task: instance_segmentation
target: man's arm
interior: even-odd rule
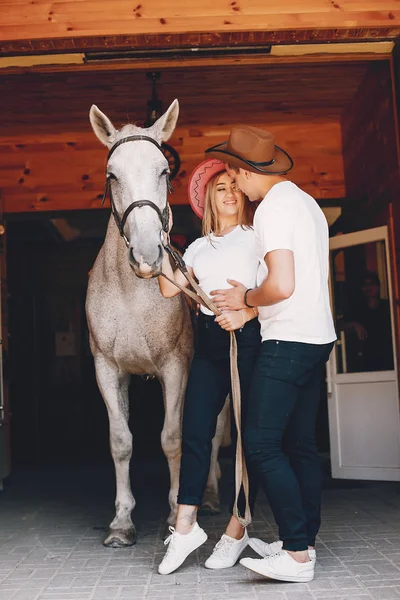
[[[273,250],[265,255],[264,259],[268,269],[268,274],[265,280],[257,287],[247,292],[246,300],[248,305],[253,306],[268,306],[276,304],[290,297],[294,293],[295,285],[294,256],[292,250]],[[211,294],[218,308],[229,310],[238,310],[246,307],[244,300],[244,296],[246,289],[244,285],[232,280],[227,281],[234,286],[230,289],[220,290],[213,290]]]
[[[295,287],[294,256],[292,250],[275,250],[270,252],[264,257],[268,270],[268,274],[265,280],[257,287],[247,293],[247,303],[256,306],[270,306],[289,298],[293,294]]]

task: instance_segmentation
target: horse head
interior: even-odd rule
[[[109,150],[107,165],[107,179],[105,194],[109,191],[112,209],[117,226],[128,248],[129,261],[136,275],[142,278],[156,277],[160,274],[164,252],[162,241],[163,231],[168,229],[168,204],[167,199],[169,180],[169,167],[168,162],[161,150],[160,145],[169,139],[175,128],[179,112],[179,103],[175,99],[166,112],[149,128],[142,128],[129,124],[118,130],[114,127],[109,118],[94,105],[90,108],[90,122],[97,137]]]

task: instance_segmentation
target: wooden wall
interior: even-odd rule
[[[6,165],[5,169],[0,169],[0,184],[2,188],[5,212],[21,212],[96,208],[100,207],[104,181],[104,170],[106,151],[94,137],[92,133],[69,132],[58,134],[56,140],[52,134],[42,136],[38,139],[28,135],[14,143],[0,148],[0,162]],[[340,127],[338,123],[319,123],[312,125],[302,122],[294,122],[289,125],[278,125],[260,120],[253,123],[262,127],[267,126],[275,135],[281,146],[288,149],[296,162],[296,168],[290,176],[293,180],[317,198],[344,197],[344,190]],[[204,152],[206,148],[227,139],[230,125],[212,126],[205,123],[194,128],[179,127],[170,142],[179,152],[182,161],[180,174],[174,182],[175,191],[170,200],[172,204],[187,204],[187,178],[195,165],[205,159]],[[304,139],[311,141],[313,146],[304,146]]]
[[[354,218],[351,227],[358,229],[387,223],[388,204],[396,199],[399,182],[398,159],[390,60],[382,63],[370,65],[363,81],[348,108],[344,111],[342,121],[343,143],[343,157],[345,168],[346,195],[349,219],[351,214]]]
[[[133,34],[164,34],[179,32],[269,31],[291,30],[336,29],[386,28],[386,36],[391,29],[397,36],[400,23],[400,9],[397,0],[369,0],[365,2],[356,2],[352,0],[287,0],[281,3],[274,0],[204,0],[197,2],[182,0],[146,0],[136,3],[125,0],[19,0],[2,0],[0,4],[0,40],[24,40],[81,36],[97,36]]]
[[[391,62],[371,65],[356,95],[343,115],[342,123],[343,137],[343,155],[346,187],[347,191],[343,214],[344,232],[360,230],[387,224],[389,231],[392,275],[397,336],[396,337],[398,356],[400,356],[400,289],[399,285],[400,261],[400,177],[398,143],[398,121],[395,112],[392,66]]]
[[[345,195],[341,135],[339,116],[355,93],[368,68],[366,63],[343,64],[230,66],[217,68],[173,69],[163,71],[158,90],[166,109],[175,96],[180,99],[181,111],[176,132],[170,142],[179,151],[182,161],[181,170],[174,184],[176,190],[172,203],[187,203],[186,191],[188,176],[195,165],[203,159],[206,148],[227,138],[231,125],[238,122],[252,123],[267,128],[276,135],[277,142],[291,153],[295,161],[292,179],[317,198],[341,198]],[[88,113],[91,103],[96,103],[118,126],[127,121],[134,122],[145,117],[150,87],[143,71],[127,70],[99,72],[26,73],[0,76],[0,96],[2,103],[2,125],[0,135],[0,188],[5,212],[16,212],[94,208],[100,206],[104,180],[105,149],[96,139],[89,124]]]

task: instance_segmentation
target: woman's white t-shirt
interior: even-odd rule
[[[210,291],[217,289],[224,289],[233,287],[227,283],[227,279],[232,279],[244,284],[246,288],[255,287],[259,263],[256,252],[256,246],[254,230],[250,228],[244,228],[237,226],[234,230],[223,236],[217,236],[213,234],[199,238],[189,245],[183,257],[186,265],[191,267],[203,291],[210,297]],[[201,312],[212,316],[213,313],[201,305]]]

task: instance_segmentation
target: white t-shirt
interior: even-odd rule
[[[267,253],[279,249],[291,250],[294,254],[295,274],[295,290],[291,297],[272,306],[259,307],[262,341],[273,339],[285,341],[293,341],[314,344],[324,344],[334,341],[336,337],[330,306],[328,282],[329,262],[329,237],[327,221],[322,211],[314,199],[291,182],[285,181],[274,185],[257,208],[254,219],[257,256],[260,262],[257,277],[258,286],[266,278],[268,271],[264,258]]]
[[[226,289],[232,287],[227,283],[227,279],[232,279],[244,284],[248,288],[255,287],[259,262],[256,255],[256,247],[254,230],[249,228],[244,229],[238,225],[234,230],[223,236],[218,237],[213,234],[196,239],[187,249],[183,257],[186,264],[192,268],[202,290],[210,297],[210,291],[217,289]],[[201,305],[201,311],[209,315],[214,314],[206,308]]]

